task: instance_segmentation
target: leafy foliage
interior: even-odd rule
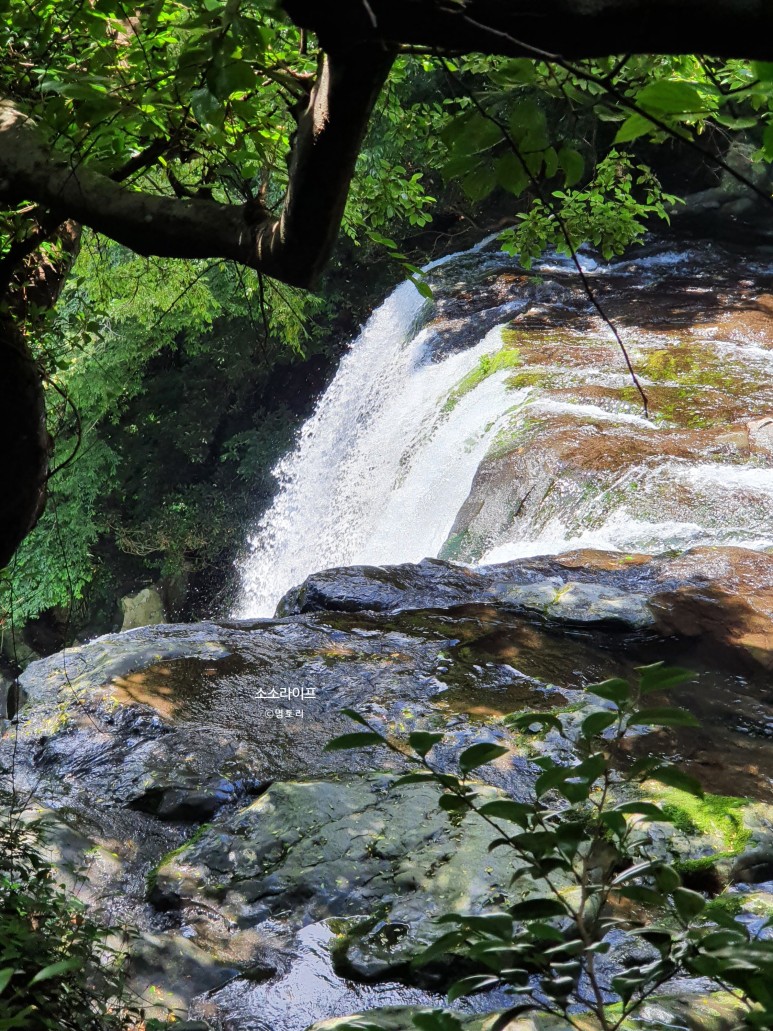
[[[403,742],[386,736],[354,710],[344,710],[367,730],[333,739],[329,749],[382,745],[408,759],[417,769],[397,780],[396,784],[433,781],[440,787],[439,805],[451,814],[474,812],[498,833],[490,848],[509,850],[513,859],[512,892],[520,901],[474,914],[450,913],[439,919],[449,929],[414,961],[419,968],[450,954],[464,959],[474,971],[450,987],[449,1000],[497,987],[514,996],[514,1005],[503,1014],[502,1023],[534,1011],[560,1016],[570,1027],[583,1028],[589,1012],[604,1031],[625,1027],[645,1002],[678,975],[704,976],[737,999],[739,1027],[768,1028],[773,1018],[773,942],[760,939],[723,907],[708,908],[704,895],[685,886],[675,865],[656,850],[648,825],[670,822],[669,808],[647,798],[646,783],[657,782],[700,797],[699,782],[657,757],[639,759],[620,769],[611,760],[625,738],[641,727],[695,725],[695,719],[685,710],[650,703],[648,697],[691,679],[690,672],[658,664],[639,668],[637,684],[617,678],[587,688],[593,702],[576,721],[564,713],[518,713],[506,719],[520,733],[554,736],[574,758],[558,760],[545,751],[534,761],[539,770],[531,801],[484,800],[469,775],[508,752],[503,746],[483,741],[469,747],[458,756],[459,774],[440,771],[428,757],[445,735],[414,732]],[[611,952],[613,931],[646,943],[650,957],[631,966],[615,967],[601,960]],[[462,1028],[454,1016],[444,1011],[416,1026]],[[610,993],[618,1002],[610,1009]]]
[[[723,62],[696,56],[630,57],[571,63],[472,57],[444,62],[457,97],[449,103],[451,117],[441,134],[448,151],[443,171],[449,179],[458,180],[468,196],[478,202],[498,188],[529,202],[518,215],[521,224],[505,233],[505,248],[528,263],[548,245],[569,253],[584,243],[594,243],[607,258],[620,253],[643,234],[653,219],[667,219],[677,199],[662,188],[654,171],[637,157],[635,144],[645,140],[661,144],[680,139],[702,154],[703,161],[738,175],[722,158],[733,133],[745,133],[758,142],[757,161],[773,161],[773,82],[762,66],[742,61]]]
[[[24,822],[10,800],[4,797],[0,825],[0,1027],[5,1031],[117,1031],[140,1024],[141,1013],[126,1003],[118,952],[110,942],[117,930],[100,926],[88,915],[84,904],[57,882],[57,873],[44,853],[45,827],[41,821]]]

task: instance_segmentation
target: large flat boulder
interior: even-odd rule
[[[288,593],[278,607],[281,613],[384,611],[401,612],[430,607],[441,610],[474,604],[486,604],[568,626],[605,626],[702,639],[707,644],[733,651],[751,664],[773,669],[773,553],[735,547],[698,547],[679,555],[652,556],[586,549],[554,556],[521,559],[472,569],[434,558],[415,564],[379,567],[357,566],[319,571]]]

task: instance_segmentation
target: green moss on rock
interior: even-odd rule
[[[451,411],[462,398],[490,376],[502,370],[518,367],[522,362],[519,350],[514,347],[505,346],[498,352],[481,356],[477,366],[463,377],[457,386],[450,394],[444,406],[444,411]]]

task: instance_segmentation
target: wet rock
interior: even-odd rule
[[[739,883],[758,884],[773,881],[773,844],[765,848],[756,848],[744,853],[735,861],[730,872],[730,879],[732,883]]]
[[[707,644],[735,651],[754,663],[773,669],[773,554],[735,547],[700,547],[676,557],[602,552],[586,549],[553,557],[528,558],[471,569],[436,560],[392,567],[350,567],[317,572],[288,594],[279,607],[285,612],[334,611],[403,611],[425,607],[432,597],[437,610],[468,604],[488,604],[532,614],[566,625],[618,625],[633,630],[656,630],[666,636],[700,637]]]
[[[208,820],[222,807],[235,799],[238,795],[238,787],[230,781],[213,775],[207,783],[202,783],[195,778],[192,784],[171,783],[159,783],[151,772],[149,779],[156,782],[145,788],[142,793],[130,799],[127,804],[132,808],[155,815],[162,819],[198,823]]]
[[[652,593],[649,604],[661,633],[701,638],[734,650],[767,669],[773,669],[773,555],[744,549],[728,548],[696,548],[677,558],[661,563],[659,579],[663,582],[670,580],[673,585]]]
[[[411,1006],[414,1013],[420,1008],[443,1006],[445,1001],[442,995],[395,982],[384,981],[371,985],[338,977],[332,967],[331,948],[337,939],[328,924],[324,922],[306,925],[293,938],[288,959],[272,979],[261,983],[239,978],[207,997],[194,1001],[190,1014],[207,1018],[216,1026],[236,1029],[255,1026],[256,1017],[261,1031],[304,1031],[312,1021],[327,1019],[339,1020],[347,1014],[372,1011],[376,1008],[387,1007],[389,1012]],[[266,938],[276,938],[276,930],[264,923],[260,928]]]
[[[103,686],[113,681],[129,678],[152,665],[179,658],[214,660],[225,658],[229,653],[227,643],[219,637],[219,628],[214,624],[203,623],[190,626],[155,626],[151,628],[139,628],[123,635],[109,634],[41,660],[28,667],[20,679],[26,698],[32,702],[46,701],[55,704],[68,694],[76,702],[80,692],[98,683]],[[142,703],[142,681],[128,679],[121,685],[127,694],[135,691],[137,703]]]
[[[548,559],[530,559],[474,571],[437,561],[391,569],[320,573],[322,589],[357,606],[387,585],[391,611],[323,611],[264,621],[146,628],[110,636],[37,663],[24,674],[32,699],[0,746],[0,766],[16,751],[16,780],[67,821],[55,844],[60,861],[82,866],[88,878],[87,898],[111,920],[137,927],[143,937],[131,981],[159,1015],[164,1005],[214,1026],[247,1026],[257,1012],[269,1027],[301,1031],[315,1019],[338,1017],[382,1004],[440,1005],[438,991],[451,971],[428,971],[426,986],[400,984],[411,956],[438,932],[432,918],[445,909],[496,907],[509,897],[510,862],[487,852],[486,826],[463,833],[438,810],[432,788],[389,788],[403,761],[383,750],[325,753],[326,741],[353,728],[339,709],[352,706],[392,733],[447,727],[446,741],[432,752],[440,769],[452,769],[460,751],[477,739],[500,741],[512,750],[482,773],[495,790],[526,800],[534,782],[533,752],[501,726],[500,716],[514,710],[566,705],[580,718],[582,685],[663,655],[625,651],[646,647],[641,631],[627,635],[610,620],[610,605],[678,587],[685,570],[673,560],[587,551]],[[565,622],[506,597],[517,589],[568,598]],[[665,838],[664,854],[699,858],[724,843]],[[758,806],[747,846],[762,847],[772,827],[768,807]],[[723,719],[710,753],[730,762],[732,733]],[[302,693],[303,718],[294,716],[296,701],[280,693],[289,687]],[[713,577],[710,554],[689,567]],[[434,594],[442,606],[428,610],[411,605]],[[595,611],[593,623],[582,622],[584,609]]]
[[[203,902],[239,927],[251,927],[278,916],[295,928],[332,917],[343,918],[337,925],[341,939],[335,948],[338,967],[368,981],[407,968],[408,961],[445,931],[434,919],[447,911],[477,912],[514,900],[511,884],[513,858],[500,850],[489,854],[488,845],[498,835],[483,821],[468,817],[454,825],[437,805],[437,789],[420,785],[396,787],[382,774],[332,780],[274,784],[259,800],[211,828],[157,870],[153,900],[165,908],[185,908]],[[480,788],[485,796],[498,797],[494,788]]]
[[[350,566],[322,571],[311,576],[301,585],[289,591],[279,603],[276,615],[283,616],[320,611],[345,612],[376,611],[393,611],[404,608],[440,608],[491,598],[491,590],[487,579],[472,569],[451,566],[439,560],[426,559],[417,565],[411,564],[384,567],[366,566]]]
[[[15,693],[14,682],[0,674],[0,725],[14,714],[11,710],[15,711],[16,707],[13,696]]]
[[[180,936],[145,933],[132,944],[128,973],[135,991],[141,995],[158,1015],[169,1012],[186,1013],[190,1000],[196,995],[216,989],[238,974],[238,969],[229,966],[211,952]],[[209,1025],[202,1025],[208,1031]]]
[[[748,424],[748,429],[749,439],[752,447],[757,450],[769,453],[773,453],[773,417],[769,416],[765,416]]]
[[[319,611],[380,612],[422,609],[442,610],[469,604],[490,604],[539,612],[551,608],[551,617],[582,622],[604,622],[617,605],[623,610],[623,592],[631,593],[634,577],[616,575],[649,561],[646,557],[622,558],[618,553],[584,552],[582,566],[573,561],[572,554],[553,558],[524,559],[473,569],[437,559],[426,559],[419,563],[379,567],[353,566],[327,570],[313,574],[299,587],[290,591],[280,603],[279,611],[286,615]],[[644,618],[638,598],[630,600],[631,618],[636,625]]]
[[[13,669],[22,669],[40,658],[40,653],[25,641],[21,629],[17,627],[7,628],[0,638],[0,652]]]
[[[524,587],[501,587],[496,592],[497,601],[504,606],[512,606],[519,610],[533,610],[550,619],[571,624],[619,624],[630,629],[639,630],[654,627],[654,618],[649,609],[646,596],[632,591],[628,592],[598,584],[569,582],[554,585],[549,583]]]
[[[637,1015],[637,1020],[646,1026],[678,1027],[691,1031],[731,1031],[738,1026],[738,1003],[728,994],[719,993],[711,995],[692,994],[681,997],[656,997],[648,1001]],[[306,1031],[337,1031],[352,1021],[359,1020],[366,1026],[385,1031],[416,1031],[414,1017],[426,1011],[420,1007],[394,1007],[367,1011],[341,1018],[321,1021],[309,1027]],[[536,1013],[510,1019],[506,1025],[507,1031],[566,1031],[567,1023],[562,1018]],[[453,1014],[466,1031],[495,1031],[502,1014],[496,1012],[483,1015],[457,1013]]]
[[[123,631],[164,623],[166,619],[163,602],[160,594],[155,587],[147,587],[132,595],[122,597],[119,604],[123,619],[122,627]]]

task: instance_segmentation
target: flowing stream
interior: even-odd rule
[[[426,302],[410,282],[400,285],[371,316],[300,434],[296,448],[277,466],[278,494],[257,525],[241,567],[243,590],[236,614],[243,617],[271,615],[282,595],[313,571],[339,565],[400,563],[437,555],[470,564],[591,547],[651,553],[709,543],[773,546],[773,434],[764,421],[773,411],[773,319],[766,309],[769,269],[708,246],[684,250],[654,246],[631,259],[607,265],[583,255],[587,277],[622,332],[651,405],[648,418],[608,327],[594,314],[571,266],[562,259],[546,260],[527,274],[488,241],[468,252],[448,257],[426,268],[435,299]]]

